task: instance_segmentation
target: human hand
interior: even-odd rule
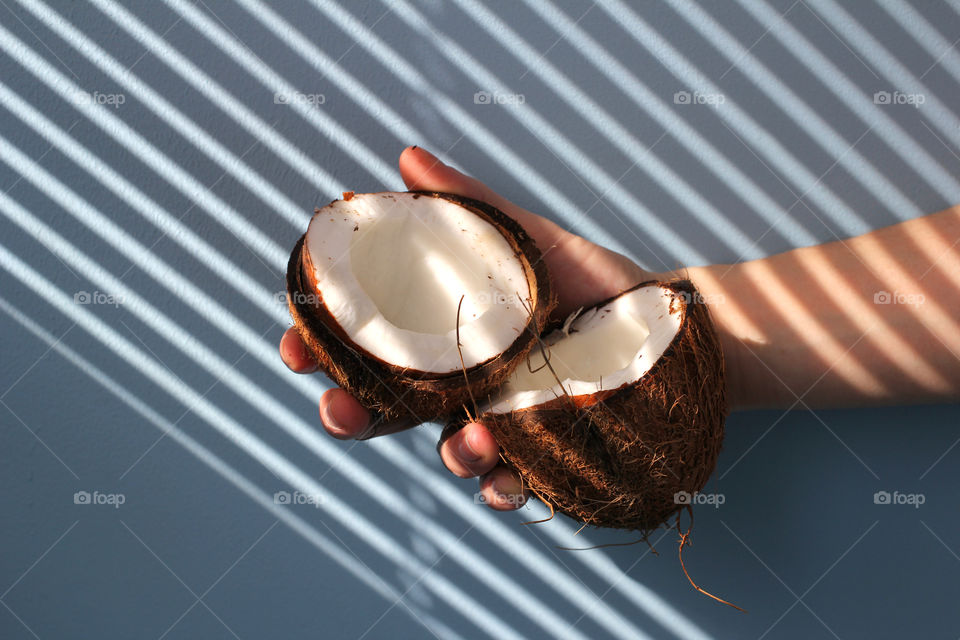
[[[564,318],[580,308],[589,306],[653,276],[622,255],[601,247],[563,229],[551,221],[525,210],[503,198],[481,182],[445,165],[425,149],[411,147],[404,150],[399,159],[401,175],[408,189],[447,192],[487,202],[519,222],[541,250],[559,300],[553,318]],[[465,478],[480,476],[480,488],[486,503],[496,510],[513,510],[523,503],[520,480],[514,472],[501,463],[497,441],[481,423],[469,423],[460,429],[445,428],[437,448],[445,465],[455,475]],[[329,434],[339,439],[362,439],[394,433],[415,425],[378,425],[366,409],[344,389],[330,389],[321,397],[319,408],[321,420]],[[317,365],[303,345],[295,329],[289,328],[280,341],[281,357],[290,369],[299,373],[311,373],[317,370]]]

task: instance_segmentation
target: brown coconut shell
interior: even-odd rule
[[[460,205],[490,223],[502,234],[521,261],[531,294],[527,303],[532,312],[525,329],[505,352],[466,370],[466,379],[462,370],[439,374],[398,367],[376,357],[351,340],[324,305],[305,246],[306,233],[298,240],[289,259],[287,273],[288,304],[295,328],[322,370],[338,385],[351,393],[360,403],[382,419],[381,423],[405,423],[414,424],[446,418],[472,404],[471,392],[478,399],[497,389],[525,358],[543,329],[557,301],[541,254],[535,243],[517,222],[489,204],[459,195],[435,192],[415,191],[418,196],[442,198]]]
[[[620,295],[644,286],[658,286],[673,292],[670,312],[682,315],[676,338],[647,373],[637,381],[618,388],[576,397],[563,396],[537,406],[502,414],[483,414],[479,419],[499,442],[504,459],[522,475],[525,485],[552,508],[586,524],[650,532],[686,506],[676,494],[700,491],[713,471],[722,444],[724,421],[728,411],[725,395],[724,363],[717,335],[707,309],[690,280],[642,283]],[[594,305],[602,307],[617,297]]]

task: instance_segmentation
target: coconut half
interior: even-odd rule
[[[505,459],[522,475],[527,486],[554,509],[589,524],[651,532],[690,502],[688,497],[701,489],[714,469],[723,438],[723,424],[727,413],[722,352],[707,310],[690,281],[646,282],[580,313],[562,325],[549,328],[539,345],[496,393],[490,396],[479,419],[497,439]]]
[[[539,250],[519,224],[487,203],[449,194],[426,192],[346,194],[318,211],[291,254],[287,274],[288,301],[296,329],[324,372],[386,421],[424,422],[447,416],[471,403],[471,393],[482,398],[498,387],[533,347],[556,303]]]

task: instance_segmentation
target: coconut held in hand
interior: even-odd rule
[[[473,401],[492,393],[527,356],[556,302],[538,249],[517,222],[485,203],[449,194],[415,193],[348,194],[317,211],[290,257],[287,276],[288,301],[297,331],[323,371],[382,420],[419,423],[448,417]]]
[[[699,490],[713,471],[722,440],[726,410],[722,352],[708,312],[690,281],[644,282],[557,325],[545,327],[556,300],[539,249],[516,222],[488,204],[449,194],[415,192],[347,195],[318,211],[291,255],[287,276],[289,304],[296,328],[323,371],[382,419],[416,422],[456,419],[467,411],[495,435],[504,456],[534,492],[552,508],[589,524],[645,531],[658,527],[685,505],[683,497]]]

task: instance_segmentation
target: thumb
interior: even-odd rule
[[[430,152],[420,147],[413,146],[405,149],[400,155],[399,164],[401,175],[408,189],[451,193],[488,203],[518,221],[534,239],[543,251],[553,246],[568,234],[553,222],[519,207],[495,192],[482,182],[445,164]]]
[[[401,175],[408,189],[451,193],[483,201],[503,209],[507,201],[493,192],[481,182],[445,164],[431,153],[422,147],[413,146],[405,149],[401,154],[399,164]]]

